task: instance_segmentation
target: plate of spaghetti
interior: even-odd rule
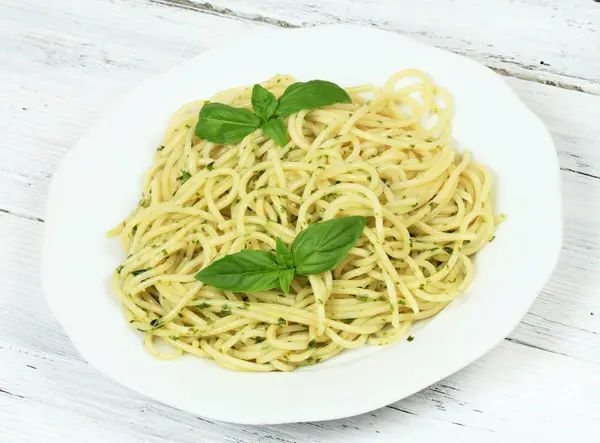
[[[271,31],[230,46],[208,52],[140,84],[97,121],[65,159],[52,181],[47,214],[42,273],[44,292],[53,311],[84,358],[119,383],[169,405],[206,417],[231,422],[261,424],[333,419],[358,414],[397,401],[444,378],[478,358],[506,336],[525,313],[554,268],[561,244],[562,228],[557,157],[548,131],[494,72],[468,59],[380,30],[338,25],[307,29]],[[263,46],[278,50],[274,60],[255,49]]]

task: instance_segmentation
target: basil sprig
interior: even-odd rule
[[[237,253],[228,255],[214,262],[196,274],[195,279],[215,288],[237,292],[248,292],[263,291],[280,287],[285,293],[289,292],[290,284],[295,275],[313,275],[331,270],[345,258],[350,250],[356,243],[366,225],[366,218],[361,216],[336,217],[327,221],[315,223],[297,235],[289,249],[280,238],[276,239],[276,252],[257,250],[243,250]]]
[[[210,103],[203,106],[199,114],[199,119],[195,129],[195,135],[202,139],[217,143],[230,144],[241,140],[256,129],[260,129],[279,146],[286,146],[288,139],[288,135],[286,127],[282,119],[301,110],[308,110],[338,103],[351,103],[351,98],[344,89],[334,83],[322,80],[314,80],[306,82],[298,82],[288,86],[279,99],[275,99],[275,95],[257,83],[253,86],[251,101],[254,112],[243,108],[237,108],[219,103]]]

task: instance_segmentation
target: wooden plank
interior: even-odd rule
[[[578,90],[600,93],[600,59],[598,55],[600,51],[600,6],[591,0],[574,3],[570,0],[503,0],[488,2],[476,0],[449,1],[425,0],[418,1],[402,0],[324,0],[317,3],[310,0],[210,0],[147,0],[152,2],[205,13],[208,12],[291,27],[331,23],[353,23],[395,31],[412,37],[423,42],[469,56],[505,74]],[[366,56],[369,48],[357,48],[357,58]],[[307,48],[305,56],[317,48]]]

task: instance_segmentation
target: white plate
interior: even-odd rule
[[[293,30],[273,30],[221,49],[209,51],[176,68],[143,82],[105,114],[67,155],[52,181],[46,219],[46,234],[43,255],[43,287],[50,306],[78,350],[87,361],[123,385],[169,405],[208,418],[232,422],[262,424],[332,419],[359,414],[388,404],[415,393],[471,363],[504,338],[526,312],[553,269],[561,246],[562,228],[558,161],[552,141],[542,123],[524,106],[498,75],[469,59],[421,44],[393,33],[345,25]],[[278,73],[290,74],[303,81],[320,77],[346,86],[369,82],[381,85],[390,74],[407,67],[421,68],[455,96],[456,110],[453,133],[461,148],[471,149],[476,160],[492,167],[497,177],[497,211],[509,214],[506,222],[498,229],[497,238],[476,259],[476,279],[467,293],[436,317],[419,327],[414,341],[347,352],[327,362],[290,373],[238,373],[224,370],[211,361],[190,357],[166,362],[155,360],[144,351],[140,334],[130,328],[109,289],[109,276],[123,257],[117,241],[107,241],[105,232],[129,213],[140,197],[142,174],[150,164],[169,116],[182,104],[194,99],[206,98],[225,88],[257,82]]]

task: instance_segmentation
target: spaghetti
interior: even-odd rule
[[[453,102],[451,96],[419,70],[404,70],[392,76],[381,89],[370,85],[347,88],[353,102],[297,113],[284,119],[291,140],[282,149],[258,130],[232,145],[221,145],[198,139],[193,132],[204,100],[185,105],[174,114],[144,180],[142,199],[129,217],[108,234],[119,237],[127,258],[112,276],[112,285],[131,324],[144,333],[145,348],[156,357],[170,359],[186,353],[212,359],[227,369],[246,371],[288,371],[328,359],[345,349],[370,344],[390,344],[404,338],[413,322],[434,316],[466,290],[474,276],[472,256],[492,239],[499,217],[493,217],[492,178],[487,168],[472,161],[468,152],[457,152],[451,133]],[[360,215],[368,218],[367,227],[345,260],[331,272],[293,279],[288,296],[277,290],[242,294],[205,286],[193,276],[218,258],[245,249],[274,250],[277,236],[289,245],[309,224],[343,215]],[[211,101],[249,108],[251,87],[241,87],[218,93]],[[261,84],[278,97],[295,79],[281,74]]]

